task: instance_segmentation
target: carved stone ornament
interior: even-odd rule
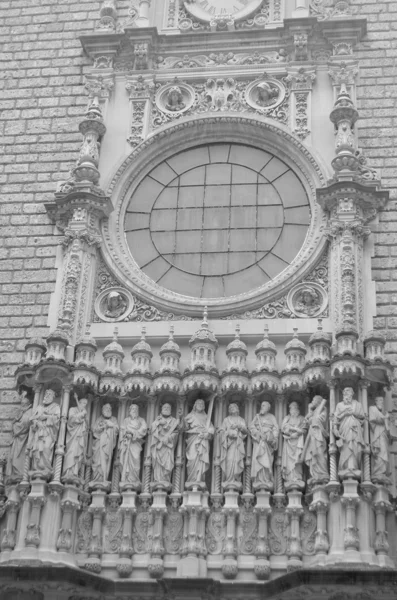
[[[208,116],[192,117],[159,127],[158,131],[140,144],[129,156],[117,171],[108,190],[114,200],[114,210],[107,221],[102,224],[105,260],[118,281],[124,281],[129,290],[151,306],[154,296],[159,310],[194,317],[207,304],[213,318],[255,309],[280,295],[281,287],[293,277],[299,280],[306,276],[318,262],[327,243],[324,233],[326,226],[326,216],[315,200],[316,188],[321,187],[325,181],[325,173],[309,150],[294,136],[278,123],[252,115],[248,117],[227,112]],[[175,154],[193,148],[205,131],[207,143],[220,142],[247,143],[275,154],[298,174],[309,198],[311,213],[311,221],[303,246],[291,264],[272,280],[246,292],[224,298],[195,298],[166,289],[149,277],[139,268],[130,251],[124,231],[125,216],[129,199],[153,165]]]
[[[193,105],[195,97],[195,91],[191,86],[177,82],[174,82],[161,87],[158,91],[155,98],[155,103],[160,110],[165,113],[174,115],[186,112]]]
[[[324,289],[318,284],[310,282],[303,282],[291,289],[287,297],[287,304],[292,313],[298,317],[316,317],[322,314],[328,306],[328,298]]]
[[[285,97],[285,89],[281,82],[275,79],[260,79],[252,82],[247,88],[245,93],[246,101],[250,106],[259,111],[266,111],[272,109],[281,104]]]
[[[123,288],[110,288],[103,291],[98,297],[95,303],[95,312],[102,321],[109,322],[116,322],[124,320],[132,311],[134,307],[134,300],[129,291]]]

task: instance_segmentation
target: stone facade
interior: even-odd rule
[[[236,1],[233,15],[226,12],[224,0],[205,2],[166,0],[43,1],[37,6],[3,0],[0,7],[5,54],[0,119],[3,142],[1,218],[0,538],[0,575],[7,598],[62,598],[187,597],[260,596],[264,580],[269,597],[393,598],[397,560],[395,505],[397,493],[394,373],[397,357],[397,280],[393,272],[397,234],[395,168],[396,11],[393,2]],[[197,213],[199,186],[207,191],[201,214]],[[57,566],[58,575],[48,572],[48,564]],[[246,188],[234,201],[238,185]]]

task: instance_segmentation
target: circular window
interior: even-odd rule
[[[260,286],[274,278],[292,262],[304,242],[310,220],[309,201],[303,185],[287,164],[268,152],[244,145],[226,143],[202,146],[176,154],[155,167],[142,181],[129,200],[125,223],[126,238],[132,254],[140,268],[159,285],[175,292],[200,298],[228,297]]]

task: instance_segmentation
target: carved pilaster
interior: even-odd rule
[[[316,75],[313,69],[303,67],[295,68],[289,70],[286,80],[290,85],[291,89],[291,109],[292,131],[302,140],[310,144],[311,124],[311,104],[312,88]]]
[[[40,528],[41,512],[43,507],[47,501],[44,490],[45,483],[36,481],[34,483],[34,488],[28,498],[31,508],[29,523],[28,522],[25,538],[25,543],[26,547],[38,548],[40,544]]]
[[[341,504],[345,507],[346,515],[344,534],[345,559],[352,561],[359,560],[359,552],[360,544],[356,522],[356,509],[360,501],[357,491],[358,482],[352,479],[346,479],[343,483],[344,494],[341,498]]]
[[[94,573],[99,574],[102,568],[101,561],[103,552],[102,539],[102,535],[103,519],[106,512],[106,494],[102,491],[97,490],[92,493],[92,499],[91,504],[88,509],[88,511],[93,517],[91,538],[88,547],[88,556],[84,564],[84,568]]]
[[[131,574],[133,569],[132,562],[132,557],[134,550],[132,540],[132,535],[134,520],[136,513],[136,491],[126,491],[121,494],[123,499],[120,509],[123,515],[123,523],[122,536],[119,551],[119,559],[117,563],[117,571],[121,577],[127,577]]]
[[[308,510],[315,512],[317,517],[317,527],[315,537],[315,545],[314,547],[316,559],[316,564],[325,564],[325,558],[330,547],[327,528],[327,513],[329,505],[327,490],[325,486],[316,486],[313,491],[313,499]]]
[[[72,547],[72,528],[74,513],[80,508],[80,504],[78,501],[78,494],[77,489],[72,489],[69,494],[67,490],[64,493],[64,497],[61,502],[62,516],[61,527],[59,531],[56,547],[61,552],[70,552]]]
[[[150,509],[150,513],[154,516],[153,535],[153,539],[150,558],[148,566],[148,571],[151,577],[157,579],[162,577],[164,573],[163,557],[165,552],[163,542],[164,520],[165,515],[167,512],[166,501],[167,493],[162,490],[157,490],[153,492],[153,503]]]
[[[225,494],[225,505],[222,511],[226,518],[226,536],[224,546],[224,558],[222,568],[222,574],[227,579],[235,579],[238,573],[237,555],[236,536],[236,518],[239,512],[238,501],[238,493],[234,491],[227,491]]]
[[[13,550],[16,544],[16,534],[17,520],[20,507],[20,499],[18,490],[16,486],[12,486],[7,490],[8,494],[8,499],[5,505],[6,517],[6,525],[3,531],[0,547],[2,551],[9,551]]]

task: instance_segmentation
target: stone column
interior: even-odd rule
[[[127,490],[122,492],[122,503],[120,509],[123,515],[123,523],[122,536],[119,551],[119,559],[117,563],[117,570],[121,578],[131,575],[133,569],[132,562],[132,556],[134,552],[132,540],[132,535],[134,519],[136,512],[136,491]]]
[[[92,492],[92,500],[88,510],[93,516],[92,531],[86,559],[84,564],[84,568],[96,574],[100,574],[102,567],[101,561],[103,552],[102,536],[103,520],[106,510],[106,493],[102,490],[96,490]]]
[[[235,579],[238,573],[237,553],[236,542],[236,518],[239,512],[238,501],[238,493],[235,491],[225,491],[225,505],[222,511],[226,517],[226,537],[224,547],[224,558],[222,566],[222,573],[225,579]]]
[[[213,462],[212,477],[211,498],[222,498],[222,475],[220,461],[220,444],[218,431],[223,421],[225,409],[225,397],[220,395],[219,394],[215,400],[215,411],[214,420],[215,432],[213,446]]]
[[[313,562],[314,565],[325,566],[327,554],[330,546],[328,537],[327,524],[327,513],[329,505],[327,489],[326,486],[319,485],[314,488],[313,493],[313,499],[308,510],[315,512],[317,517],[317,527],[315,537],[315,544],[314,548],[315,552],[315,556]]]
[[[70,553],[72,546],[72,529],[74,520],[74,516],[80,505],[78,498],[78,490],[76,489],[67,488],[64,493],[64,496],[61,502],[62,518],[61,527],[59,530],[56,546],[59,552],[63,552]]]
[[[58,432],[58,437],[55,451],[54,470],[53,478],[49,486],[52,491],[60,493],[62,487],[61,478],[63,458],[65,454],[65,442],[67,421],[70,399],[71,385],[63,385],[63,393],[61,401],[60,424]]]
[[[270,564],[269,559],[270,549],[268,543],[268,519],[271,514],[270,499],[270,492],[259,490],[256,494],[257,501],[254,510],[258,517],[258,530],[257,541],[255,551],[255,559],[254,572],[258,579],[263,580],[269,579],[270,575]]]
[[[246,441],[246,452],[245,465],[243,475],[243,496],[245,500],[253,499],[251,480],[252,452],[252,440],[249,434]],[[246,407],[247,407],[245,417],[248,428],[254,417],[254,399],[251,395],[247,398]]]
[[[9,492],[9,496],[6,505],[7,514],[6,517],[6,526],[3,532],[0,548],[2,552],[11,551],[15,548],[16,542],[16,529],[20,503],[20,499],[19,494],[15,486],[13,486]]]
[[[166,501],[167,497],[167,492],[161,489],[153,490],[153,503],[149,511],[154,516],[153,535],[153,539],[150,559],[148,565],[148,571],[151,577],[157,579],[161,578],[164,573],[164,568],[163,557],[165,552],[163,542],[164,518],[167,511]]]
[[[387,512],[391,512],[393,508],[389,501],[389,491],[383,486],[376,486],[376,490],[374,498],[373,505],[375,512],[375,538],[374,547],[380,567],[395,568],[394,562],[389,558],[389,548],[388,535],[386,523],[386,518]]]
[[[343,486],[344,492],[341,498],[341,503],[345,508],[345,521],[344,538],[343,536],[345,550],[343,558],[343,562],[361,562],[360,551],[359,553],[360,543],[358,532],[356,525],[356,508],[360,501],[357,491],[358,485],[358,481],[351,479],[345,479],[343,482]]]
[[[289,572],[302,568],[302,553],[300,529],[300,519],[304,512],[302,505],[302,492],[296,489],[290,489],[288,492],[288,504],[286,508],[286,512],[289,516],[290,520],[290,535],[287,552],[288,557],[287,570]]]
[[[275,488],[274,498],[279,503],[284,503],[285,499],[285,495],[284,484],[282,476],[282,459],[283,439],[281,429],[281,425],[286,414],[287,408],[285,394],[279,393],[276,398],[275,414],[277,422],[280,428],[277,454],[275,458]]]

